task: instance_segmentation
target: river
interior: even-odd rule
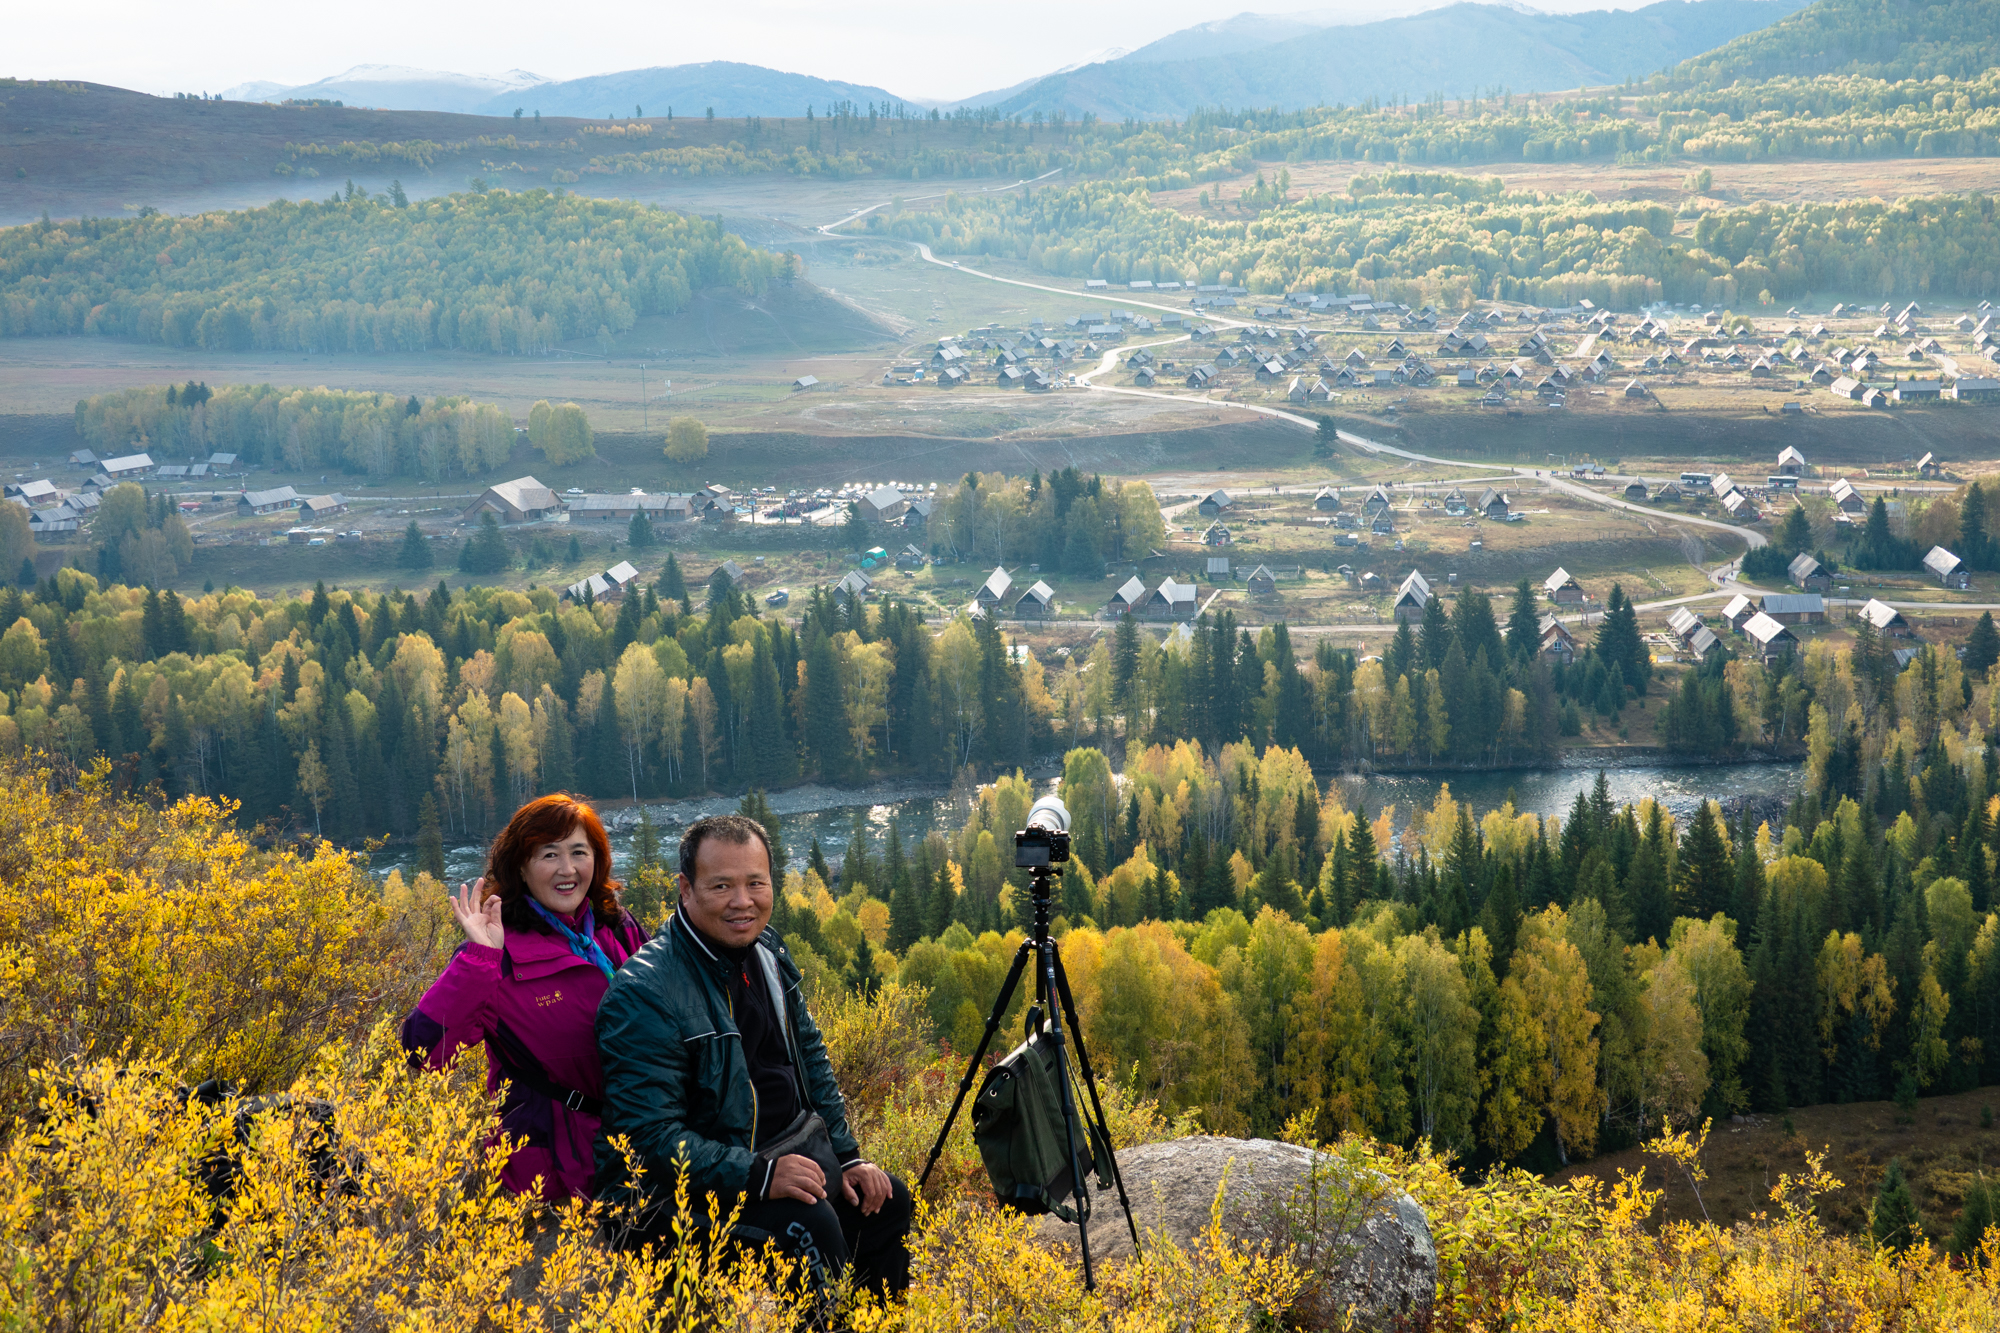
[[[805,787],[770,796],[790,868],[803,868],[811,841],[817,839],[828,862],[839,863],[850,840],[856,809],[864,810],[871,851],[879,856],[891,822],[897,821],[906,847],[934,830],[950,832],[964,819],[944,789],[905,785],[851,790]],[[1565,816],[1579,793],[1593,788],[1597,769],[1577,768],[1436,774],[1394,774],[1336,778],[1348,808],[1364,802],[1372,815],[1385,803],[1395,804],[1394,822],[1400,830],[1412,810],[1429,806],[1447,781],[1455,798],[1482,813],[1512,797],[1518,809]],[[1605,769],[1611,798],[1618,807],[1651,796],[1677,815],[1687,815],[1701,800],[1777,796],[1788,801],[1797,792],[1802,768],[1797,762],[1760,762],[1731,765],[1645,765]],[[699,815],[734,810],[734,800],[651,804],[663,856],[670,865],[677,855],[680,829]],[[623,808],[607,816],[617,875],[628,874],[638,814]],[[446,847],[447,876],[454,881],[476,877],[484,865],[485,847],[464,843]],[[400,845],[377,852],[371,862],[377,873],[411,869],[416,856],[413,846]],[[1036,783],[1038,791],[1056,787],[1053,778]]]

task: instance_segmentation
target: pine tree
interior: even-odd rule
[[[413,518],[406,529],[398,551],[397,567],[406,570],[422,570],[431,568],[434,563],[434,555],[430,544],[423,534],[417,522]]]
[[[1677,906],[1680,914],[1706,920],[1715,914],[1729,912],[1734,896],[1736,873],[1729,847],[1716,818],[1711,803],[1705,801],[1698,807],[1693,823],[1680,845],[1680,880]]]
[[[670,553],[656,585],[660,596],[678,603],[684,613],[688,608],[688,590],[684,575],[674,554]]]
[[[1359,904],[1376,896],[1378,852],[1365,804],[1357,808],[1353,829],[1349,837],[1347,859],[1351,880],[1341,904],[1344,925]]]
[[[1870,1230],[1876,1245],[1900,1252],[1907,1249],[1923,1238],[1922,1219],[1910,1190],[1901,1162],[1897,1159],[1890,1162],[1872,1211]]]
[[[653,544],[654,536],[650,522],[644,510],[640,509],[636,512],[629,526],[627,535],[628,545],[634,549],[645,549]]]
[[[492,510],[486,510],[481,512],[479,529],[471,540],[460,550],[459,567],[463,572],[482,575],[498,573],[507,569],[512,562],[512,556]]]
[[[423,798],[420,814],[417,861],[417,869],[432,876],[441,883],[445,881],[446,871],[443,842],[438,809],[434,797],[428,793]]]
[[[1539,612],[1537,598],[1527,578],[1523,576],[1516,585],[1507,626],[1507,645],[1510,656],[1520,661],[1531,661],[1539,649]]]
[[[891,952],[901,956],[924,935],[924,918],[923,907],[913,886],[905,881],[891,888],[889,902],[889,927],[886,943]]]
[[[1986,495],[1981,484],[1975,481],[1969,487],[1960,507],[1960,534],[1958,544],[1960,552],[1968,567],[1977,570],[1988,570],[1994,568],[1996,563],[1993,537],[1986,532]]]
[[[872,999],[879,993],[882,982],[875,960],[874,952],[864,932],[858,941],[844,979],[849,987],[863,999]]]
[[[1987,1230],[1995,1221],[1991,1193],[1981,1173],[1976,1173],[1968,1187],[1949,1242],[1950,1252],[1968,1260],[1975,1260]]]
[[[1983,679],[1991,667],[2000,660],[2000,631],[1996,631],[1991,611],[1981,613],[1966,641],[1962,663],[1966,675],[1975,681]]]
[[[821,882],[832,889],[832,875],[818,839],[815,837],[811,840],[808,857],[808,870],[819,878]]]

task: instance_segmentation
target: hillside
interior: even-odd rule
[[[757,290],[798,275],[797,260],[750,247],[716,223],[636,204],[538,192],[467,194],[392,206],[363,194],[324,204],[290,204],[184,220],[159,217],[24,226],[0,231],[0,335],[97,334],[189,347],[412,352],[434,347],[536,354],[563,340],[626,331],[641,314],[673,314],[710,286]]]
[[[1972,77],[2000,63],[2000,0],[1947,0],[1943,3],[1924,3],[1920,0],[1822,0],[1762,30],[1742,34],[1715,50],[1686,60],[1671,72],[1674,79],[1714,86],[1741,80],[1779,76],[1849,73],[1881,78]]]
[[[634,69],[558,82],[497,94],[481,106],[466,108],[494,115],[510,115],[517,106],[548,115],[590,117],[631,116],[637,108],[649,108],[656,117],[672,108],[678,117],[697,118],[710,108],[717,117],[802,117],[809,105],[822,116],[834,102],[846,101],[862,108],[871,103],[884,108],[906,101],[880,88],[783,72],[749,64],[721,61],[696,64]]]
[[[1050,77],[996,106],[1003,113],[1091,112],[1104,119],[1182,118],[1199,108],[1219,106],[1291,109],[1380,99],[1420,99],[1437,92],[1456,97],[1504,86],[1521,93],[1617,83],[1649,73],[1765,26],[1795,7],[1794,0],[1666,0],[1639,10],[1557,15],[1521,12],[1497,5],[1468,3],[1380,22],[1323,29],[1258,47],[1193,59],[1150,61],[1129,58]]]

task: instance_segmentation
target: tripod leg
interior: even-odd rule
[[[1082,1119],[1070,1088],[1070,1072],[1061,1019],[1058,1015],[1048,1028],[1056,1059],[1059,1095],[1075,1197],[1078,1207],[1079,1240],[1086,1291],[1094,1290],[1094,1278],[1088,1240],[1089,1199],[1087,1181],[1078,1150]],[[1057,992],[1056,949],[1053,941],[1044,941],[1042,947],[1047,952],[1037,961],[1040,974],[1052,1003]]]
[[[1034,946],[1031,940],[1022,942],[988,1019],[981,1039],[970,1059],[951,1108],[932,1148],[918,1183],[918,1190],[922,1189],[940,1157],[952,1127],[968,1092],[971,1088],[983,1057],[1007,1011],[1012,995]]]
[[[1074,1039],[1078,1067],[1095,1116],[1096,1126],[1107,1152],[1112,1177],[1122,1209],[1126,1218],[1136,1254],[1140,1244],[1135,1223],[1112,1145],[1108,1122],[1100,1100],[1076,1010],[1059,951],[1052,942],[1054,980],[1062,1018],[1067,1022]]]

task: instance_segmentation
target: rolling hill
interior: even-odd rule
[[[1739,36],[1712,51],[1688,59],[1671,72],[1676,79],[1715,87],[1747,79],[1844,73],[1889,79],[1974,76],[2000,63],[2000,0],[1947,0],[1943,3],[1923,3],[1919,0],[1820,0],[1766,28]]]
[[[1797,8],[1797,0],[1665,0],[1642,9],[1558,15],[1524,12],[1499,5],[1466,3],[1375,23],[1320,29],[1245,50],[1182,60],[1123,59],[1051,77],[996,104],[1003,113],[1091,112],[1103,118],[1176,119],[1204,106],[1299,108],[1442,93],[1452,97],[1503,87],[1519,93],[1608,84],[1646,75],[1768,25]]]
[[[638,106],[660,116],[671,107],[677,116],[696,117],[711,107],[717,117],[770,116],[802,116],[809,105],[821,113],[834,101],[883,105],[905,101],[881,88],[823,79],[734,62],[707,63],[636,69],[544,84],[528,90],[501,94],[474,109],[493,115],[509,115],[518,105],[546,116],[604,117],[609,115],[630,116]]]

